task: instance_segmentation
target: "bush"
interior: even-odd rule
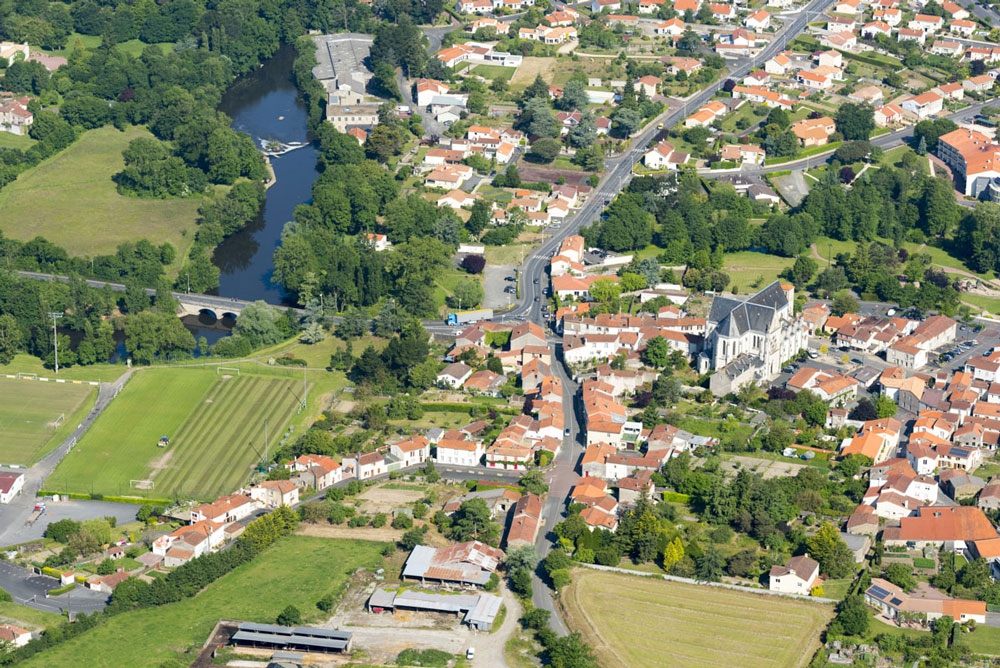
[[[401,513],[394,517],[391,525],[393,529],[407,530],[413,528],[413,519],[409,515]]]
[[[418,666],[434,668],[445,668],[454,656],[441,650],[431,649],[421,651],[414,649],[405,649],[397,657],[396,661],[397,665],[406,666]]]
[[[334,594],[330,593],[321,598],[316,604],[318,609],[324,612],[330,612],[334,608],[336,601]]]
[[[9,592],[3,589],[0,589],[0,602],[12,602],[13,599]]]
[[[296,626],[302,624],[302,617],[300,612],[294,605],[288,605],[278,616],[276,619],[276,624],[284,626]]]
[[[372,526],[375,528],[381,528],[385,526],[387,522],[387,517],[385,513],[377,513],[372,519]]]
[[[486,265],[486,260],[484,256],[480,255],[466,255],[459,266],[471,274],[477,274],[482,273]]]

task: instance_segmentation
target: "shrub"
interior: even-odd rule
[[[484,256],[480,255],[466,255],[459,266],[471,274],[477,274],[482,273],[486,265],[486,260]]]
[[[391,524],[392,528],[405,530],[413,528],[413,519],[409,515],[401,513],[395,516]]]
[[[321,598],[316,604],[318,609],[324,612],[330,612],[334,607],[336,601],[334,594],[330,593]]]
[[[302,623],[302,617],[300,612],[294,605],[288,605],[277,617],[276,622],[278,625],[287,626],[296,626]]]

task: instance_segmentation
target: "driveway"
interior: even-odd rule
[[[798,206],[808,193],[809,188],[805,180],[803,171],[799,170],[794,170],[791,174],[777,177],[772,177],[772,181],[783,198],[792,206]]]

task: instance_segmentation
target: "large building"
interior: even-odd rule
[[[988,189],[993,179],[1000,177],[1000,144],[995,143],[985,134],[970,129],[960,128],[944,135],[939,138],[937,151],[938,155],[954,172],[957,188],[967,196],[978,197]]]
[[[807,346],[808,328],[801,318],[793,314],[794,288],[776,281],[744,301],[731,297],[715,297],[708,318],[704,352],[699,359],[700,371],[705,372],[710,368],[717,371],[711,378],[710,388],[715,395],[721,396],[737,390],[747,383],[770,378],[778,373],[783,362]]]

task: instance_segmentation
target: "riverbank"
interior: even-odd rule
[[[276,173],[272,165],[270,156],[264,156],[265,163],[267,171],[268,171],[269,177],[265,183],[265,191],[268,190],[276,183],[277,179]]]

